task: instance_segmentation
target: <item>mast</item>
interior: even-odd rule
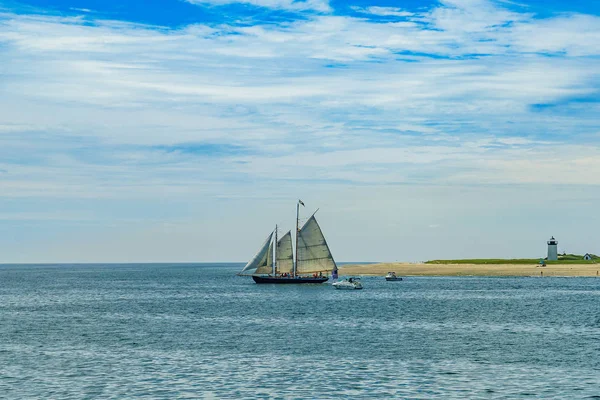
[[[274,277],[276,273],[276,269],[277,251],[277,245],[278,241],[277,234],[277,224],[275,230],[274,250],[274,254],[272,266],[272,271]]]
[[[297,276],[296,275],[298,259],[298,248],[299,220],[299,206],[301,201],[299,200],[298,199],[297,206],[297,211],[296,228],[296,232],[295,237],[296,235],[295,241],[296,239],[295,252],[295,258],[293,272],[293,277]]]
[[[301,204],[304,208],[304,203],[299,199],[297,203],[297,208],[296,229],[296,237],[295,256],[295,260],[293,270],[293,276],[295,277],[297,273],[298,267],[298,257],[299,225],[299,207]]]

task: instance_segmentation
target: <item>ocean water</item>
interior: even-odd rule
[[[385,282],[383,278],[363,277],[363,291],[336,291],[329,284],[301,286],[257,285],[249,278],[235,276],[240,264],[0,266],[0,398],[88,399],[259,398],[295,399],[318,398],[510,399],[527,398],[600,398],[600,278],[480,278],[410,277],[400,282]]]

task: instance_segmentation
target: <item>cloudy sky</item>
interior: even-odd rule
[[[337,261],[415,261],[439,258],[544,256],[549,235],[558,237],[560,251],[600,254],[600,2],[593,0],[381,0],[334,1],[320,0],[58,0],[0,1],[0,262],[50,262],[247,261],[277,223],[285,230],[294,226],[296,199],[305,201],[304,217],[319,207],[318,217]]]

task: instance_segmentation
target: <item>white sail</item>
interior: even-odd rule
[[[259,251],[246,265],[238,275],[250,275],[254,273],[259,268],[267,265],[268,252],[272,249],[272,241],[273,231],[267,238],[261,247]]]
[[[320,228],[314,216],[314,214],[304,225],[298,233],[297,264],[297,273],[300,274],[304,273],[325,272],[337,269],[336,265],[326,241]]]
[[[266,261],[264,264],[259,266],[254,273],[257,274],[271,274],[273,270],[273,241],[270,241],[268,249],[266,256]]]
[[[277,248],[277,260],[276,264],[277,268],[277,273],[291,273],[293,269],[293,259],[292,246],[291,231],[289,231],[278,241]]]

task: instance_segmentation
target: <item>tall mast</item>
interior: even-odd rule
[[[272,271],[274,277],[276,273],[276,269],[277,251],[278,240],[277,235],[277,226],[276,224],[275,232],[274,251],[274,253],[272,265]]]
[[[299,210],[300,200],[298,200],[297,205],[297,210],[296,229],[296,233],[295,258],[293,272],[293,276],[296,277],[298,258],[298,243],[299,223]]]

